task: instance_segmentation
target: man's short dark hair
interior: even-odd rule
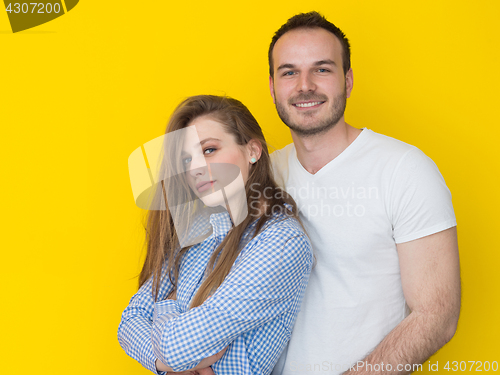
[[[280,28],[273,37],[269,49],[268,54],[270,73],[271,77],[274,78],[274,70],[272,54],[275,45],[279,38],[289,31],[296,29],[303,29],[322,28],[330,32],[336,36],[341,43],[343,51],[342,52],[342,63],[345,76],[351,65],[350,60],[350,45],[348,40],[343,32],[319,13],[315,11],[307,13],[301,13],[296,15],[291,18],[283,25]]]

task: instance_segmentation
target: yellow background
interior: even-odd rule
[[[452,193],[458,224],[463,286],[463,307],[457,335],[431,361],[439,361],[441,371],[446,361],[500,361],[499,289],[500,285],[498,233],[500,205],[499,201],[498,110],[500,79],[498,1],[331,1],[314,4],[302,1],[262,1],[258,2],[214,1],[112,1],[82,0],[71,12],[51,22],[18,34],[12,34],[5,11],[0,13],[1,226],[1,306],[0,373],[9,375],[34,371],[38,374],[147,374],[147,370],[123,353],[115,336],[121,313],[136,289],[142,251],[142,211],[135,207],[128,175],[127,158],[134,149],[163,133],[169,115],[182,98],[199,93],[228,94],[244,102],[260,122],[270,144],[279,149],[291,141],[288,130],[278,119],[268,91],[267,47],[274,32],[294,13],[317,10],[344,30],[351,42],[355,89],[347,105],[346,119],[352,126],[369,128],[417,146],[437,163]]]

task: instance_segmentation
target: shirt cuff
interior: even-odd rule
[[[156,368],[156,357],[152,352],[153,356],[154,357],[148,357],[145,363],[143,364],[144,366],[155,374],[160,375],[166,375],[167,373],[168,372],[158,371]]]

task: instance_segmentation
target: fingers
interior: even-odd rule
[[[167,299],[176,300],[176,289],[174,289],[167,297]]]
[[[198,370],[198,374],[201,375],[215,375],[211,367],[205,367],[207,368],[200,369]]]

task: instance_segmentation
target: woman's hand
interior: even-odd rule
[[[198,375],[215,375],[212,369],[210,368],[212,367],[208,367],[198,370]]]
[[[207,367],[202,369],[193,371],[175,372],[168,372],[167,375],[215,375],[211,367]]]
[[[167,297],[167,299],[174,300],[176,300],[176,289],[174,289]]]
[[[202,360],[197,366],[190,370],[182,372],[173,372],[171,368],[164,364],[158,359],[155,360],[156,367],[158,371],[165,371],[171,375],[215,375],[213,371],[210,366],[220,359],[224,354],[228,347],[226,347],[219,352],[209,357]]]
[[[193,370],[200,371],[207,370],[205,369],[210,368],[210,371],[212,371],[210,367],[212,365],[216,362],[223,356],[226,351],[228,347],[226,347],[219,352],[213,355],[202,360],[197,366],[193,368]],[[200,373],[200,375],[209,375],[213,372],[207,372],[205,373]]]
[[[211,367],[210,366],[214,363],[221,358],[227,349],[227,347],[218,353],[202,360],[194,369],[186,371],[178,372],[172,372],[170,367],[167,366],[157,359],[156,362],[156,367],[158,371],[166,371],[168,375],[215,375]],[[167,299],[176,300],[176,289],[173,289],[167,297]],[[208,366],[206,367],[200,368],[200,366]],[[212,295],[206,298],[208,300]]]

